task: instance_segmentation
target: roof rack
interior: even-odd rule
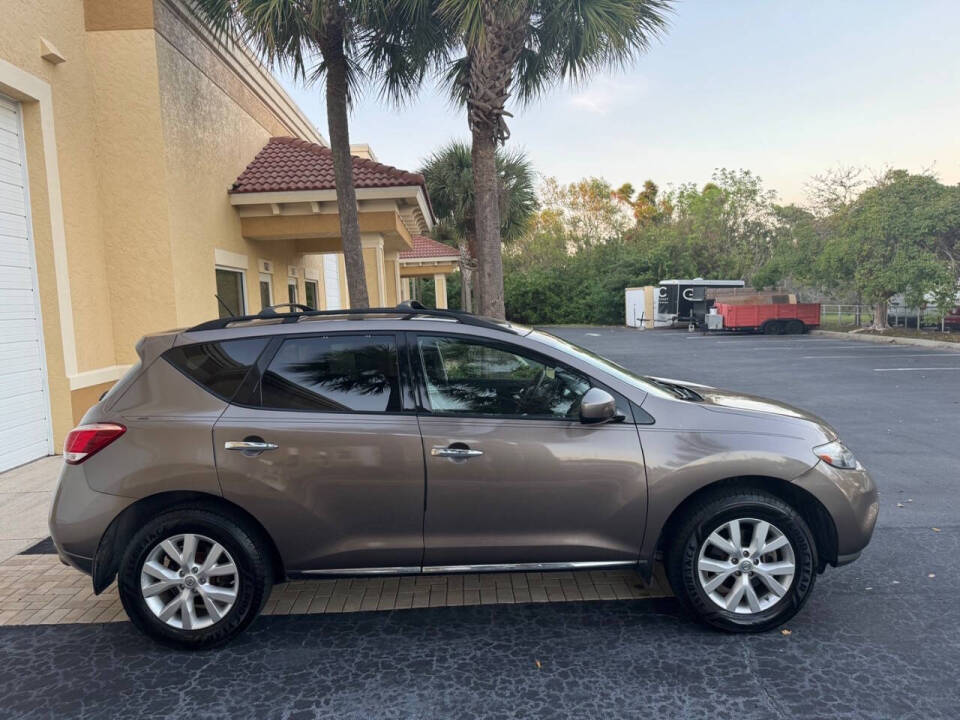
[[[259,314],[227,317],[210,320],[188,328],[185,332],[195,332],[222,329],[234,323],[251,322],[259,320],[280,320],[284,324],[298,322],[301,318],[376,315],[401,315],[404,320],[419,317],[433,317],[458,321],[462,324],[515,333],[507,323],[460,311],[427,308],[417,301],[405,301],[394,307],[364,308],[355,308],[335,310],[313,310],[304,305],[287,303],[265,307]],[[276,308],[291,308],[291,312],[277,312]]]

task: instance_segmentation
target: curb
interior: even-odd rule
[[[908,345],[940,349],[960,352],[960,343],[922,339],[918,338],[890,337],[857,333],[820,330],[811,330],[810,334],[838,339],[851,340],[878,344],[893,345]]]

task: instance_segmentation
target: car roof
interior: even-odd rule
[[[532,329],[502,320],[456,311],[426,308],[418,303],[406,302],[392,308],[375,308],[321,311],[306,309],[289,312],[277,312],[277,308],[290,306],[279,305],[266,308],[256,315],[219,318],[185,329],[178,344],[196,341],[243,337],[311,332],[367,332],[376,330],[449,329],[456,327],[480,330],[480,334],[488,336],[503,333],[516,336],[526,336]],[[412,321],[416,327],[409,326]]]

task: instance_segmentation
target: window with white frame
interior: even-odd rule
[[[216,288],[220,318],[242,315],[246,314],[245,291],[245,280],[244,271],[234,268],[216,266]]]
[[[293,277],[288,277],[288,293],[289,303],[295,304],[299,302],[298,299],[298,289],[297,278]]]
[[[304,284],[305,292],[305,304],[313,309],[319,309],[318,299],[319,293],[319,286],[318,281],[307,279]]]
[[[271,306],[273,303],[272,280],[272,275],[268,273],[259,273],[259,288],[261,304],[261,308],[265,308]]]

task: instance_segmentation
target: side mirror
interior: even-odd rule
[[[617,417],[616,400],[611,394],[597,387],[593,387],[585,393],[581,400],[580,407],[580,422],[586,424],[597,424],[611,421]]]

